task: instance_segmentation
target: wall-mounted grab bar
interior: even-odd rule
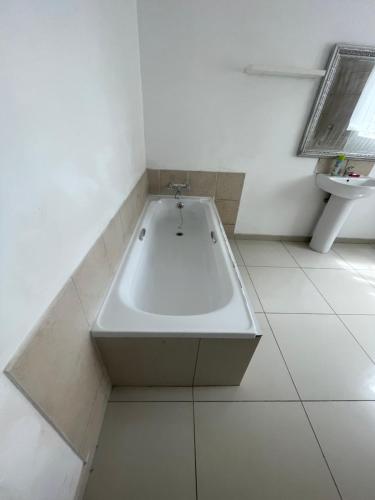
[[[139,234],[139,240],[141,241],[143,240],[146,233],[146,229],[144,228],[142,228]]]
[[[217,243],[217,239],[215,231],[211,231],[210,235],[213,243],[215,244]]]

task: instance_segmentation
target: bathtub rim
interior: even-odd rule
[[[94,322],[90,329],[90,333],[93,338],[159,338],[220,339],[253,339],[262,337],[260,331],[259,324],[252,306],[247,296],[246,289],[242,279],[227,236],[217,208],[214,197],[204,196],[180,196],[180,200],[186,200],[207,201],[213,212],[223,238],[225,247],[228,254],[237,279],[239,283],[242,299],[252,323],[250,328],[246,330],[228,329],[222,330],[213,328],[208,330],[182,329],[180,328],[176,331],[162,331],[159,329],[135,330],[137,329],[127,331],[103,328],[98,323],[99,318],[106,304],[108,298],[117,281],[118,276],[122,271],[124,263],[133,247],[134,241],[138,238],[144,216],[151,202],[164,199],[175,199],[175,195],[153,195],[149,194],[137,221],[125,250],[121,258],[116,271],[113,276],[111,283],[104,297]],[[146,316],[153,317],[153,313],[142,311],[141,313]]]

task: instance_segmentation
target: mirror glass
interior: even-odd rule
[[[346,45],[337,45],[334,49],[329,62],[326,74],[319,91],[298,152],[299,156],[324,157],[334,157],[343,152],[348,158],[375,160],[375,48]]]

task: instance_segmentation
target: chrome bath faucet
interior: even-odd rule
[[[189,191],[190,189],[190,184],[186,183],[172,183],[170,182],[167,186],[167,188],[173,191],[174,193],[175,198],[178,199],[181,195],[183,190],[184,191]]]

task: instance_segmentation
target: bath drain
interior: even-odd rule
[[[176,234],[177,236],[181,236],[185,233],[181,232],[177,232]]]

